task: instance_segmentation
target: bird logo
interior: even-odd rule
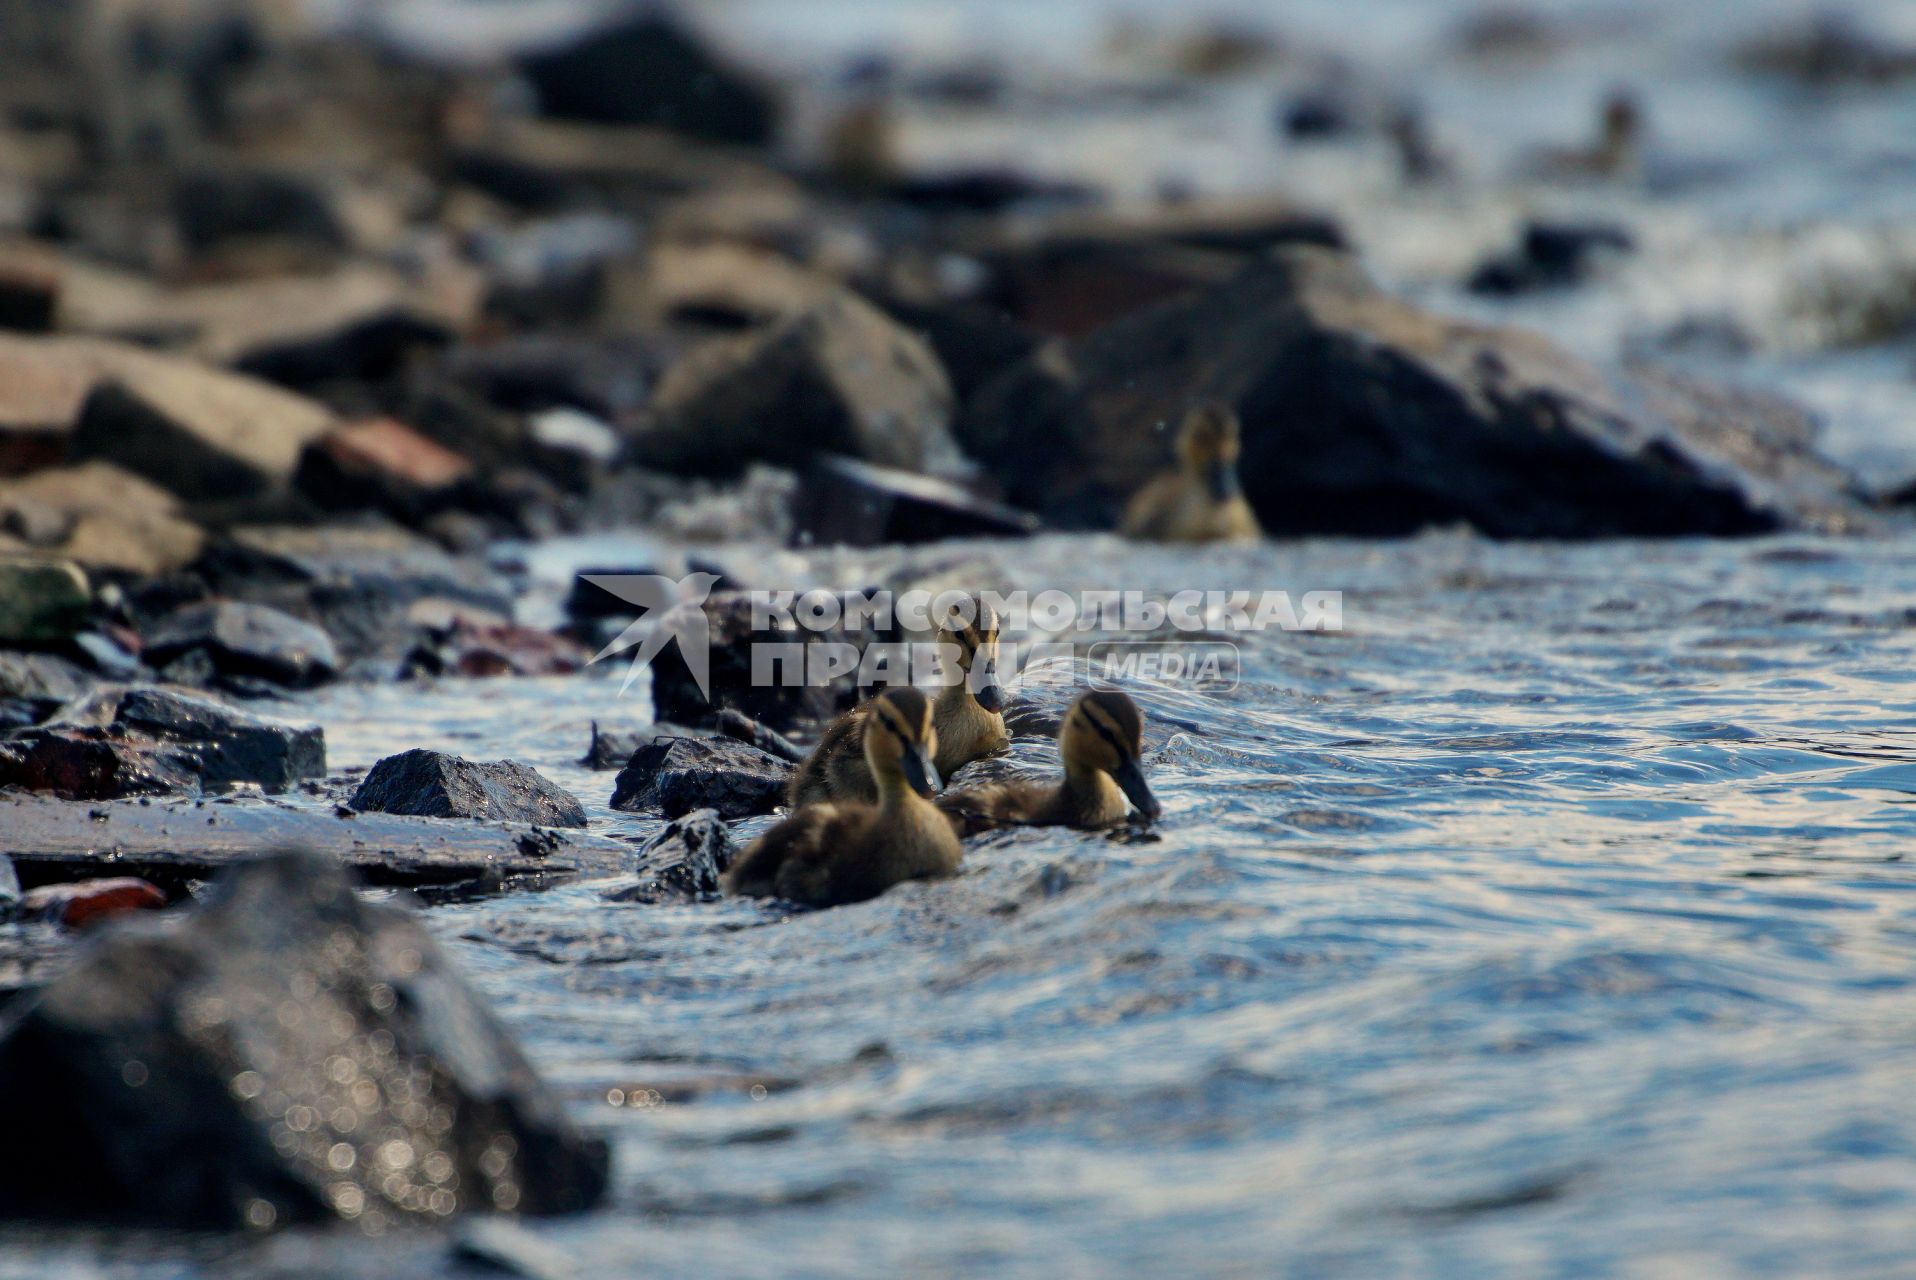
[[[580,577],[640,610],[639,616],[591,659],[592,664],[637,646],[619,694],[623,697],[642,670],[648,669],[669,643],[677,642],[682,661],[704,697],[710,703],[710,625],[703,606],[720,577],[712,573],[695,572],[677,580],[656,574],[584,574]]]

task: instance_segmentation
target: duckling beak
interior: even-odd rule
[[[1215,500],[1219,502],[1228,502],[1241,494],[1241,485],[1236,466],[1232,461],[1218,460],[1210,465],[1207,475],[1208,485]]]
[[[1161,807],[1150,790],[1139,763],[1136,759],[1128,759],[1113,771],[1113,777],[1122,791],[1143,818],[1148,821],[1155,821],[1161,815]]]
[[[1004,705],[1003,689],[996,676],[995,665],[986,665],[974,677],[978,682],[974,692],[974,698],[986,712],[995,714],[1002,712]]]
[[[921,796],[929,797],[942,788],[942,780],[929,754],[921,744],[913,746],[905,752],[901,762],[902,771],[908,785]]]

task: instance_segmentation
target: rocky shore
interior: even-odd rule
[[[653,670],[654,725],[596,724],[579,745],[621,809],[673,820],[645,844],[592,831],[578,798],[520,762],[406,749],[353,776],[329,770],[323,728],[302,722],[293,698],[329,684],[577,675],[637,611],[581,578],[557,627],[529,623],[515,606],[524,578],[499,545],[637,526],[676,546],[732,539],[808,550],[1112,529],[1127,498],[1172,460],[1171,429],[1195,399],[1221,400],[1242,418],[1244,492],[1268,534],[1393,536],[1461,524],[1493,537],[1567,539],[1863,531],[1900,518],[1819,445],[1814,415],[1786,399],[1647,358],[1601,367],[1536,331],[1444,315],[1382,288],[1337,216],[1294,194],[1114,199],[1056,173],[911,168],[869,93],[846,93],[813,148],[794,148],[795,94],[676,12],[648,9],[476,66],[313,25],[298,6],[236,0],[193,6],[0,0],[0,572],[0,914],[0,1091],[19,1142],[56,1155],[0,1169],[0,1216],[249,1230],[339,1217],[372,1229],[478,1209],[547,1214],[590,1207],[608,1184],[605,1147],[576,1129],[499,1025],[404,908],[366,902],[354,885],[438,900],[620,875],[615,901],[696,901],[713,896],[734,846],[726,823],[779,808],[791,764],[720,712],[802,741],[858,697],[852,682],[793,691],[753,687],[741,618],[749,559],[604,565],[605,573],[712,572],[713,702],[669,652]],[[1575,287],[1633,241],[1619,229],[1542,223],[1468,278],[1486,296]],[[1876,81],[1906,73],[1910,56],[1822,27],[1742,51],[1756,75]],[[1395,127],[1378,104],[1331,96],[1289,103],[1282,128],[1326,139]],[[1182,49],[1166,92],[1264,52],[1216,34]],[[1000,86],[957,78],[887,92],[993,100]]]

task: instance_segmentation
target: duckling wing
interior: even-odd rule
[[[829,831],[839,823],[842,816],[837,806],[828,803],[808,805],[798,809],[747,846],[722,878],[722,886],[728,895],[764,897],[777,893],[780,871],[790,862],[822,847],[829,847]]]
[[[1053,788],[1032,780],[1005,780],[938,796],[934,802],[961,838],[972,836],[1006,825],[1043,825],[1052,820],[1050,814]]]
[[[865,723],[869,712],[861,705],[845,713],[829,726],[816,747],[795,773],[788,795],[790,803],[795,807],[846,798],[848,776],[856,774],[869,781],[869,770],[863,758]],[[851,790],[854,798],[864,798],[855,785]]]

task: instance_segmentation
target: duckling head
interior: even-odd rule
[[[1089,691],[1074,701],[1060,729],[1060,747],[1067,773],[1097,771],[1109,774],[1142,817],[1154,821],[1162,812],[1146,781],[1140,763],[1142,747],[1142,715],[1132,699],[1120,691]]]
[[[1186,472],[1200,479],[1211,496],[1218,502],[1230,501],[1241,493],[1237,467],[1241,446],[1241,432],[1237,414],[1229,405],[1219,401],[1205,401],[1192,408],[1182,424],[1178,439],[1179,454]]]
[[[1004,695],[997,671],[1000,621],[995,612],[981,595],[972,595],[970,609],[954,605],[943,621],[943,629],[957,648],[957,660],[965,684],[980,707],[993,714],[1003,711]]]
[[[932,702],[923,692],[912,688],[894,688],[878,695],[872,702],[864,736],[865,758],[883,793],[902,786],[928,797],[943,785],[933,762],[937,747],[937,737],[932,718]]]

